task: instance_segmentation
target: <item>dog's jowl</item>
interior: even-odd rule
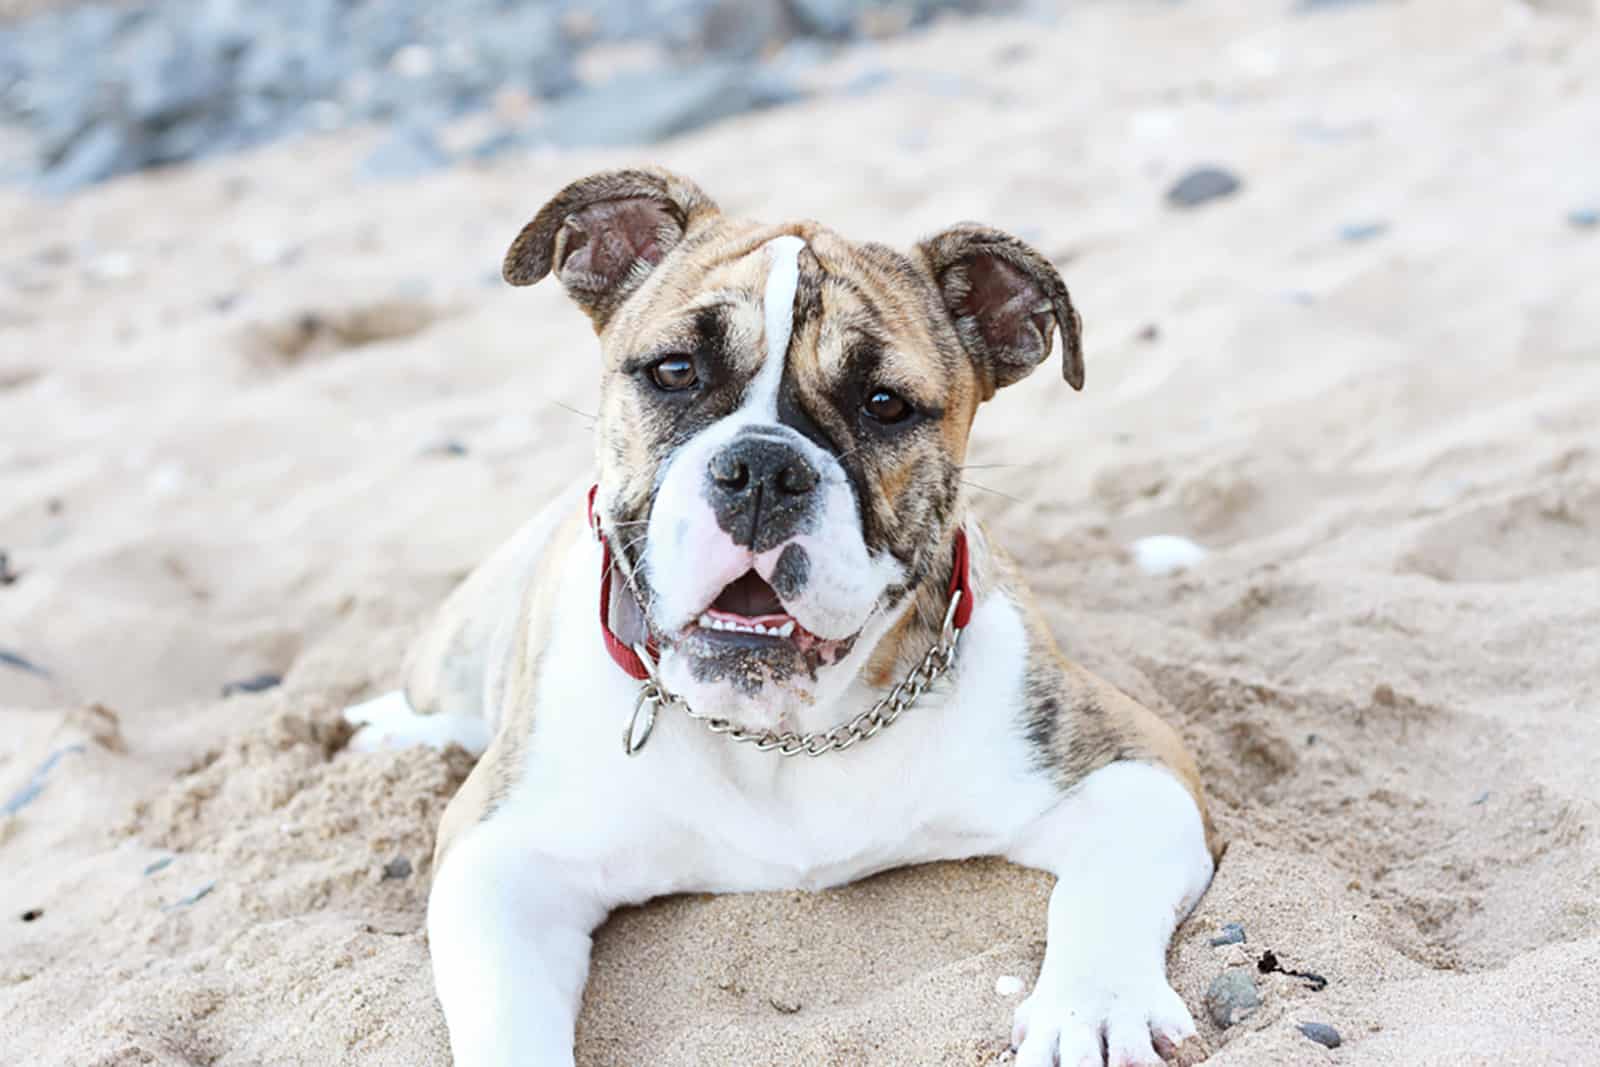
[[[503,272],[517,286],[554,274],[597,329],[600,390],[596,468],[525,526],[451,597],[412,654],[404,691],[351,710],[361,744],[464,741],[483,753],[440,825],[428,926],[437,989],[461,1067],[569,1065],[593,931],[613,908],[673,892],[829,887],[901,864],[991,854],[1056,873],[1040,979],[1016,1013],[1012,1036],[1020,1065],[1155,1063],[1203,1054],[1189,1011],[1165,979],[1165,950],[1174,928],[1209,884],[1215,847],[1195,766],[1174,733],[1142,706],[1062,657],[1012,565],[968,512],[958,476],[979,405],[1048,360],[1058,334],[1063,378],[1077,389],[1084,381],[1079,319],[1056,269],[1021,240],[987,227],[962,223],[904,251],[849,240],[812,221],[773,225],[727,217],[691,182],[658,169],[597,173],[562,189],[514,239]]]

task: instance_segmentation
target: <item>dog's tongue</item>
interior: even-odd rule
[[[768,583],[753,570],[746,573],[725,588],[711,606],[718,610],[751,618],[783,614],[785,609],[777,594]]]

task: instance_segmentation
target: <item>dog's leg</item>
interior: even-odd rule
[[[418,714],[411,706],[404,692],[394,691],[344,710],[344,718],[358,728],[349,745],[358,752],[426,746],[442,750],[454,742],[474,755],[481,755],[490,739],[488,724],[480,716],[443,713],[428,715]]]
[[[436,989],[447,1019],[455,1067],[570,1067],[573,1063],[574,1029],[589,966],[592,932],[609,909],[589,890],[580,889],[562,866],[529,851],[511,832],[492,822],[478,825],[449,850],[435,878],[428,909],[428,932]]]
[[[1177,779],[1157,765],[1119,761],[1091,773],[1054,808],[1029,827],[1006,855],[1016,863],[1051,871],[1059,878],[1049,901],[1046,953],[1033,993],[1016,1010],[1013,1038],[1019,1067],[1161,1064],[1161,1055],[1183,1063],[1203,1054],[1192,1016],[1166,980],[1165,954],[1172,932],[1205,890],[1213,870],[1198,808]]]

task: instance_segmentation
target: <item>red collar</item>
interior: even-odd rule
[[[607,540],[604,536],[594,507],[598,485],[593,485],[588,492],[588,512],[589,524],[602,548],[602,570],[599,601],[599,619],[602,638],[610,658],[629,676],[641,682],[651,675],[637,653],[616,636],[609,624],[609,617],[613,570],[613,560]],[[954,541],[954,558],[948,596],[961,595],[953,616],[956,629],[965,628],[975,607],[969,584],[969,558],[967,538],[963,529],[957,529]],[[653,660],[659,658],[659,650],[653,633],[647,640],[645,651]]]

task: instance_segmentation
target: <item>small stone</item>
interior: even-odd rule
[[[384,865],[382,876],[382,881],[407,879],[413,872],[412,862],[406,857],[401,856],[393,859]]]
[[[1008,998],[1016,996],[1023,992],[1025,988],[1025,984],[1022,979],[1011,975],[1000,975],[995,982],[995,993],[999,996]]]
[[[29,909],[20,916],[22,922],[29,923],[34,922],[43,917],[43,913],[42,909]]]
[[[790,1015],[798,1013],[802,1007],[801,1002],[773,997],[769,997],[769,1004],[777,1011],[781,1014]]]
[[[1342,1043],[1342,1039],[1336,1029],[1325,1023],[1300,1023],[1299,1029],[1307,1038],[1330,1049],[1338,1048]]]
[[[20,654],[4,649],[0,649],[0,665],[8,666],[47,679],[52,677],[49,671],[39,666]]]
[[[469,455],[469,448],[463,443],[454,439],[448,439],[425,446],[423,450],[424,455],[439,456],[457,458]]]
[[[0,586],[8,586],[13,584],[22,576],[11,565],[8,553],[0,550]]]
[[[170,866],[174,861],[174,856],[166,856],[153,861],[144,868],[143,873],[146,876],[150,876],[160,872]]]
[[[1243,968],[1233,968],[1218,976],[1211,984],[1205,996],[1205,1002],[1209,1013],[1218,1027],[1225,1029],[1249,1016],[1260,1007],[1261,1001],[1250,972]]]
[[[1198,206],[1214,200],[1229,197],[1238,191],[1242,185],[1241,180],[1228,170],[1213,166],[1203,166],[1189,171],[1172,186],[1166,195],[1168,202],[1175,206],[1185,208]]]
[[[1136,336],[1139,341],[1146,343],[1156,343],[1160,338],[1160,329],[1158,325],[1154,323],[1149,323],[1142,327]]]
[[[1339,236],[1341,240],[1351,243],[1360,243],[1381,236],[1389,230],[1389,224],[1380,220],[1342,225],[1339,230]]]
[[[243,693],[257,693],[275,688],[282,684],[282,677],[276,674],[264,673],[241,680],[225,684],[222,690],[222,697],[229,697]]]
[[[1219,935],[1210,939],[1210,946],[1217,947],[1246,942],[1246,933],[1242,924],[1235,922],[1224,924],[1220,929]]]
[[[1567,220],[1573,227],[1580,229],[1591,229],[1600,228],[1600,209],[1586,208],[1584,209],[1576,209],[1568,213]]]

